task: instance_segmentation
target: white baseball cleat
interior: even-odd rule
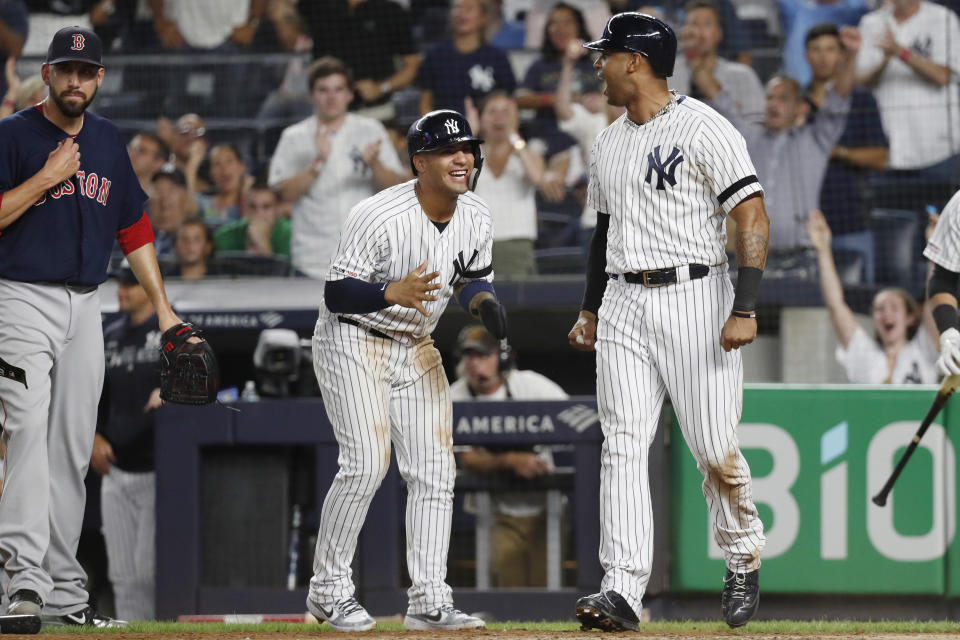
[[[306,603],[309,611],[320,621],[327,621],[334,630],[343,632],[358,631],[367,631],[373,629],[376,625],[375,621],[353,596],[334,603],[320,604],[308,597]]]
[[[403,623],[406,630],[455,630],[485,628],[485,623],[481,618],[467,614],[457,609],[451,603],[441,605],[434,613],[412,614],[408,613],[405,617]]]

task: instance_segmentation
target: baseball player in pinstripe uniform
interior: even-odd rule
[[[152,229],[144,211],[145,199],[116,126],[86,110],[104,79],[100,40],[89,28],[65,27],[53,36],[41,74],[50,91],[46,101],[0,120],[0,426],[8,447],[5,462],[6,480],[0,500],[0,561],[9,578],[7,614],[41,617],[46,625],[122,626],[120,622],[98,614],[89,606],[85,572],[75,558],[85,504],[84,478],[89,465],[104,369],[104,356],[98,287],[106,278],[106,268],[114,244],[118,243],[157,311],[161,331],[181,323],[167,301],[154,251]]]
[[[357,204],[349,215],[327,278],[313,341],[314,364],[325,407],[340,447],[339,470],[323,504],[307,607],[311,613],[340,631],[371,630],[376,624],[356,599],[350,568],[360,530],[372,498],[388,468],[392,442],[408,492],[406,511],[407,562],[411,583],[405,628],[415,630],[447,630],[485,627],[483,621],[453,608],[451,588],[445,583],[455,470],[452,442],[452,405],[440,355],[429,336],[452,295],[499,339],[506,337],[506,315],[493,290],[491,217],[486,204],[471,192],[482,162],[479,145],[462,114],[442,109],[423,116],[408,131],[408,150],[415,179],[387,189]]]
[[[927,296],[931,303],[933,316],[940,334],[940,354],[935,366],[941,376],[960,375],[960,331],[958,331],[958,297],[957,290],[960,279],[960,190],[948,202],[941,212],[933,232],[924,251],[924,256],[931,260],[933,268],[927,283]]]
[[[601,562],[606,572],[599,593],[579,599],[575,612],[584,627],[608,630],[638,629],[638,615],[652,565],[652,516],[648,476],[648,451],[665,396],[669,395],[687,443],[704,477],[703,488],[716,541],[724,552],[727,568],[721,602],[724,618],[731,627],[744,625],[755,613],[758,601],[758,570],[765,541],[763,527],[752,500],[750,471],[738,447],[736,432],[742,409],[742,368],[739,347],[753,341],[757,328],[754,310],[766,254],[769,225],[759,184],[742,136],[725,119],[699,101],[667,90],[666,78],[672,74],[677,40],[671,28],[659,19],[640,13],[622,13],[610,18],[602,38],[584,46],[602,52],[595,65],[607,85],[607,101],[628,111],[598,135],[592,151],[588,204],[598,211],[598,222],[590,250],[586,290],[580,315],[568,337],[576,349],[597,351],[598,401],[604,437],[601,478]],[[736,251],[739,271],[736,295],[727,274],[725,215],[737,221]]]

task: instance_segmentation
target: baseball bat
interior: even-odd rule
[[[925,432],[951,396],[960,384],[960,375],[952,375],[945,378],[940,387],[932,404],[907,448],[903,454],[883,487],[872,499],[875,504],[882,507],[886,504],[889,494],[898,478],[917,447]]]

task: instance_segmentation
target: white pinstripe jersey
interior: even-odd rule
[[[673,100],[661,113],[643,125],[632,122],[625,113],[600,133],[593,146],[587,204],[610,216],[607,249],[607,272],[621,273],[694,264],[718,265],[725,263],[726,230],[724,220],[729,211],[750,194],[762,191],[743,136],[721,115],[698,100],[674,94]]]
[[[337,280],[349,277],[371,282],[385,283],[400,280],[426,260],[426,273],[440,271],[436,281],[444,286],[433,293],[438,296],[438,300],[422,303],[430,315],[425,318],[417,310],[395,305],[367,314],[344,314],[365,326],[382,331],[406,343],[431,334],[451,296],[472,280],[492,281],[492,225],[488,206],[475,194],[469,191],[459,197],[453,217],[442,232],[429,220],[414,191],[417,180],[413,179],[382,191],[356,205],[349,214],[327,280]],[[320,322],[331,313],[323,303],[320,309]]]
[[[939,219],[922,255],[949,271],[960,272],[960,191],[958,191],[945,206],[941,212]]]

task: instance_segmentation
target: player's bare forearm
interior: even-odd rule
[[[57,185],[38,173],[17,187],[3,193],[0,203],[0,231],[11,225],[45,194],[48,189]]]
[[[79,168],[81,155],[75,141],[71,139],[64,139],[49,154],[44,166],[35,174],[16,187],[0,194],[0,231],[8,227],[40,200],[48,190],[73,176]]]
[[[766,213],[762,197],[755,195],[747,198],[738,204],[729,214],[736,224],[736,256],[738,267],[753,267],[761,270],[765,268],[768,247],[769,231],[769,219]]]
[[[125,255],[132,271],[152,302],[157,313],[161,332],[181,322],[174,313],[167,298],[153,244],[148,243]]]

